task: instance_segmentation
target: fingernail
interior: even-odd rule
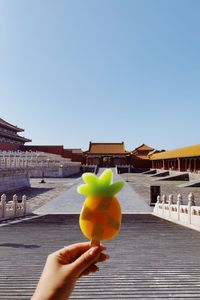
[[[109,259],[110,257],[110,255],[106,254],[106,259]]]
[[[89,251],[89,254],[92,256],[98,253],[99,249],[99,246],[94,246],[96,247],[92,247]]]

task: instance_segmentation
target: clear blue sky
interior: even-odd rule
[[[200,0],[49,0],[0,0],[0,117],[25,129],[25,136],[32,139],[32,144],[61,144],[67,148],[80,147],[86,151],[90,140],[98,142],[117,142],[124,141],[127,149],[130,150],[144,143],[159,149],[170,149],[200,143],[199,119],[200,111]]]

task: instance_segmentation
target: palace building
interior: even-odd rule
[[[185,171],[196,172],[200,173],[200,144],[196,144],[198,145],[194,145],[176,149],[174,150],[166,151],[154,154],[150,157],[150,158],[152,162],[152,166],[153,168],[170,170]]]
[[[90,142],[89,146],[89,150],[88,150],[83,153],[85,165],[96,165],[99,167],[112,167],[124,165],[128,165],[137,168],[151,168],[151,162],[149,154],[156,150],[154,148],[150,147],[145,144],[143,144],[131,151],[127,151],[125,148],[124,142],[118,143],[96,143]]]
[[[79,162],[83,165],[91,165],[99,167],[107,167],[124,166],[137,169],[150,168],[163,169],[167,170],[188,171],[198,173],[200,173],[200,144],[189,146],[168,151],[159,151],[145,144],[139,146],[131,151],[126,150],[124,142],[106,143],[90,142],[88,151],[83,151],[79,148],[64,148],[63,145],[26,145],[24,144],[32,141],[18,134],[24,132],[24,129],[15,126],[0,118],[0,151],[37,151],[46,152],[52,154],[58,154],[65,158],[69,158],[73,162]]]
[[[133,150],[134,151],[131,151],[130,161],[130,165],[131,165],[136,168],[151,168],[151,163],[152,163],[150,159],[150,155],[156,151],[155,149],[145,144],[143,144],[141,145]]]
[[[21,147],[27,142],[31,142],[31,140],[21,136],[17,133],[25,131],[22,129],[7,122],[1,118],[0,119],[0,150],[13,150],[15,151],[20,150]]]
[[[89,142],[89,148],[86,152],[79,148],[70,148],[72,149],[65,148],[61,145],[34,145],[24,146],[23,149],[27,151],[29,150],[34,151],[40,151],[55,154],[61,155],[66,158],[70,158],[74,162],[80,162],[84,165],[91,165],[99,167],[104,167],[127,166],[131,166],[137,168],[151,168],[151,161],[148,154],[155,150],[153,148],[143,144],[138,147],[132,151],[127,151],[125,148],[124,142],[108,143],[99,143]]]
[[[84,156],[84,160],[86,165],[96,165],[100,167],[113,167],[117,165],[126,165],[130,162],[129,161],[130,152],[126,151],[125,149],[124,142],[118,143],[96,143],[90,142],[88,151],[85,151],[83,155]]]
[[[26,145],[27,142],[31,142],[32,141],[18,134],[25,130],[11,124],[0,118],[0,150],[13,151],[36,151],[45,152],[51,154],[57,154],[62,156],[62,157],[71,159],[72,162],[79,162],[83,165],[94,165],[98,167],[109,167],[122,166],[138,168],[147,168],[151,167],[151,161],[148,154],[155,150],[154,149],[144,144],[143,144],[131,151],[126,151],[124,142],[114,142],[108,143],[89,142],[89,148],[86,152],[79,148],[64,148],[63,145]]]

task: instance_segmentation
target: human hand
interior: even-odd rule
[[[102,262],[109,258],[109,256],[101,252],[107,248],[103,245],[92,247],[90,242],[85,243],[81,243],[73,244],[67,247],[61,249],[49,255],[48,257],[37,287],[33,296],[30,300],[64,300],[69,299],[69,297],[72,292],[76,282],[79,277],[93,273],[99,270],[95,263]]]

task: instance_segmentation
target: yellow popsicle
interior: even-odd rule
[[[121,210],[120,205],[115,195],[121,190],[125,183],[121,181],[113,183],[112,184],[113,174],[111,169],[106,169],[99,178],[91,173],[84,173],[82,177],[86,184],[80,185],[77,190],[81,194],[88,195],[84,203],[80,216],[79,221],[80,227],[84,235],[89,239],[93,241],[104,241],[109,240],[113,238],[118,234],[121,224]]]

